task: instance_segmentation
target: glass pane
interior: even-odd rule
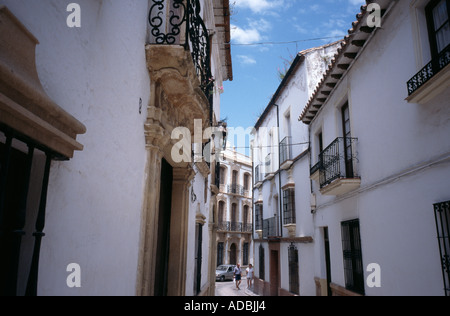
[[[446,0],[442,0],[433,10],[433,19],[434,17],[435,30],[437,30],[448,21],[448,16],[447,5]]]
[[[450,45],[450,24],[448,21],[445,26],[437,32],[436,36],[437,40],[438,51],[441,52],[449,45]]]

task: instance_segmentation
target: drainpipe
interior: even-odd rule
[[[282,209],[282,203],[283,203],[282,199],[281,176],[281,156],[280,135],[280,124],[279,109],[279,105],[278,105],[274,103],[272,104],[277,107],[277,114],[278,144],[278,165],[279,191],[279,233],[279,237],[282,237],[283,233],[282,214],[283,210]]]

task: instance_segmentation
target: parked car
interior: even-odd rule
[[[231,280],[231,282],[234,278],[234,270],[236,266],[234,265],[222,265],[216,268],[216,281],[218,281],[223,282],[227,280]]]

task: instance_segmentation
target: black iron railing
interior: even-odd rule
[[[244,187],[242,185],[232,184],[233,185],[228,185],[228,193],[231,194],[241,195],[244,196],[245,192]]]
[[[436,223],[437,233],[439,245],[440,255],[445,295],[450,297],[450,201],[445,202],[434,204],[434,208]]]
[[[277,237],[278,233],[277,232],[277,217],[272,217],[274,218],[265,219],[263,222],[263,238],[266,238]]]
[[[440,53],[438,57],[434,59],[423,68],[413,77],[407,82],[408,91],[409,97],[420,88],[427,82],[442,70],[448,65],[450,64],[450,45]]]
[[[257,165],[259,166],[256,166],[255,171],[255,183],[258,183],[262,181],[261,172],[261,165]]]
[[[177,45],[184,46],[186,50],[190,50],[193,62],[204,93],[208,97],[214,84],[214,80],[211,73],[210,44],[208,31],[204,22],[201,16],[201,8],[199,0],[151,0],[151,5],[149,13],[150,35],[149,43],[156,45]]]
[[[338,179],[350,179],[359,178],[357,170],[358,161],[357,157],[356,148],[357,138],[339,137],[319,155],[320,184],[322,189],[323,188]]]
[[[280,144],[280,163],[282,164],[289,160],[292,160],[292,149],[291,151],[292,140],[291,142],[292,137],[287,137],[283,139]]]
[[[320,170],[321,166],[321,162],[320,161],[317,163],[311,168],[310,173],[311,176],[315,173]]]
[[[225,221],[227,222],[219,222],[218,227],[218,231],[225,232],[250,233],[252,232],[252,224],[248,223],[234,222]]]

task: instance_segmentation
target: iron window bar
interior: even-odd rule
[[[410,96],[423,86],[426,83],[441,71],[448,65],[450,64],[450,44],[434,59],[424,67],[415,75],[407,82],[408,94]]]
[[[439,245],[441,266],[442,266],[442,272],[444,287],[445,296],[450,296],[450,234],[450,201],[434,204],[435,222],[436,220],[437,237]]]
[[[289,189],[283,191],[283,197],[284,225],[292,224],[296,224],[296,220],[295,199],[295,191],[294,187]]]
[[[346,286],[346,289],[365,296],[365,286],[363,262],[361,245],[360,228],[359,220],[352,220],[352,221],[341,222],[343,248],[344,270]]]
[[[13,296],[17,296],[17,285],[19,274],[18,268],[21,260],[20,253],[22,238],[25,234],[24,229],[27,216],[26,211],[31,178],[31,170],[36,151],[39,150],[45,154],[45,161],[44,174],[42,180],[40,200],[37,212],[37,216],[35,224],[35,230],[33,234],[34,240],[34,246],[25,294],[27,296],[37,296],[39,262],[42,239],[45,235],[44,234],[47,199],[47,194],[51,164],[52,160],[69,160],[68,158],[56,153],[48,148],[26,136],[3,124],[0,124],[0,130],[6,138],[4,146],[3,158],[0,162],[0,248],[2,253],[7,252],[5,263],[6,270],[0,271],[1,274],[0,279],[5,280],[0,286],[0,295]],[[7,187],[11,176],[12,168],[13,140],[17,140],[26,145],[28,149],[26,155],[25,170],[19,194],[19,200],[17,205],[11,209],[6,207],[6,202],[9,197],[6,196]]]
[[[289,274],[289,291],[294,294],[299,295],[300,295],[299,276],[299,255],[297,247],[292,243],[288,248],[288,252]]]
[[[263,238],[268,239],[278,237],[277,234],[277,217],[271,217],[273,218],[265,219],[263,222]]]

